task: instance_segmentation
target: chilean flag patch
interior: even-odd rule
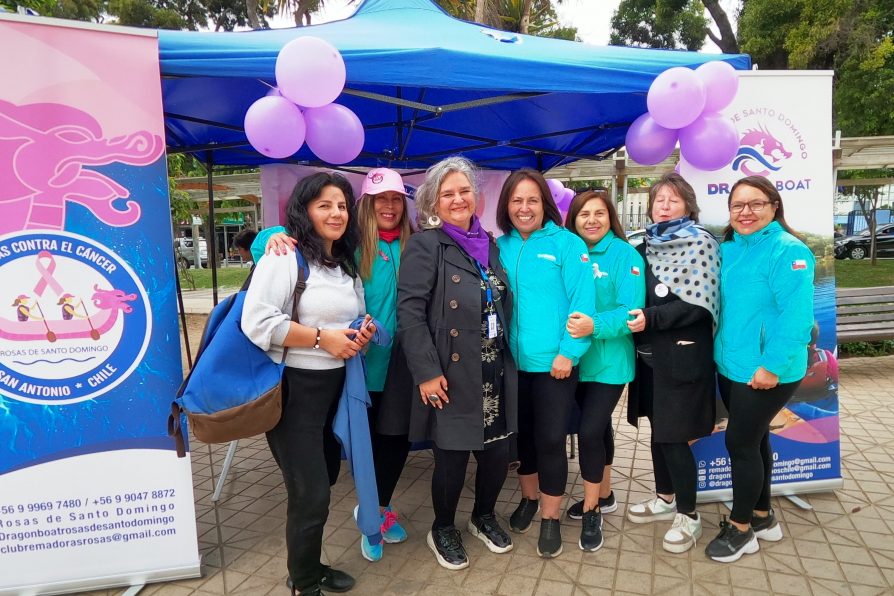
[[[581,262],[586,263],[590,262],[589,261],[589,259],[588,254],[584,253],[585,254],[581,254],[580,257]]]
[[[791,265],[791,269],[794,271],[798,270],[807,269],[807,265],[806,260],[794,260]]]
[[[641,275],[640,274],[640,269],[636,266],[632,266],[631,269],[631,274],[637,276]]]

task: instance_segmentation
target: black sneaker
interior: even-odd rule
[[[598,501],[599,507],[602,514],[611,513],[618,509],[618,505],[614,495],[613,491],[611,491],[608,497],[604,498],[600,497]]]
[[[718,536],[709,543],[705,550],[706,555],[713,560],[725,563],[735,562],[745,554],[753,554],[759,550],[759,545],[753,530],[749,527],[747,531],[741,531],[724,518],[720,523],[721,530]]]
[[[598,505],[602,514],[611,513],[617,510],[618,505],[612,490],[609,496],[604,498],[600,497],[598,501]],[[575,502],[571,507],[569,507],[566,513],[569,518],[575,520],[581,520],[583,517],[583,512],[584,500]]]
[[[300,591],[293,585],[291,578],[287,578],[287,586],[290,590],[291,596],[323,596],[319,583],[313,585]]]
[[[427,542],[429,547],[435,555],[438,562],[442,567],[452,570],[457,570],[466,568],[470,564],[462,543],[462,539],[459,530],[452,526],[445,528],[440,528],[429,532],[427,536]]]
[[[491,552],[498,553],[504,553],[512,550],[513,546],[511,539],[499,524],[495,515],[492,513],[476,517],[473,514],[468,523],[468,529],[471,534],[481,540]]]
[[[522,498],[518,506],[511,516],[509,521],[510,529],[517,533],[526,533],[531,527],[533,518],[539,509],[539,501],[525,498]]]
[[[538,555],[544,558],[550,558],[559,556],[562,551],[561,526],[559,519],[541,519],[540,534],[538,542],[537,551]]]
[[[592,510],[584,513],[582,519],[582,524],[579,542],[579,547],[585,551],[594,552],[601,548],[603,544],[602,524],[603,525],[601,513],[597,510]]]
[[[767,516],[763,517],[753,515],[750,524],[755,536],[760,540],[775,542],[782,540],[783,536],[782,528],[776,519],[772,508]]]
[[[348,574],[342,571],[324,565],[324,571],[319,583],[321,590],[325,592],[335,592],[337,593],[346,592],[352,589],[356,582],[354,578]]]

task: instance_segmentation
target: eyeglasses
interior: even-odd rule
[[[753,201],[745,203],[738,203],[730,205],[730,212],[736,214],[741,213],[747,205],[751,212],[756,213],[763,211],[766,206],[772,203],[772,201]]]

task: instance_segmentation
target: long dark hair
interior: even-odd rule
[[[319,172],[304,178],[297,183],[285,208],[286,227],[289,234],[297,240],[299,249],[309,263],[321,264],[328,267],[340,266],[351,278],[356,276],[355,253],[359,243],[359,235],[352,187],[345,177],[337,173]],[[322,194],[323,189],[328,186],[334,186],[342,191],[346,199],[348,214],[347,226],[344,234],[333,243],[331,255],[326,252],[322,238],[316,232],[307,210],[308,205]]]
[[[596,191],[590,190],[576,195],[569,207],[565,222],[565,227],[572,232],[579,236],[576,226],[576,218],[584,206],[592,199],[600,199],[604,204],[608,213],[611,231],[622,241],[627,241],[626,235],[620,222],[616,207],[608,197],[605,191]]]
[[[671,172],[664,175],[650,187],[649,192],[648,207],[647,205],[649,219],[653,221],[652,216],[652,210],[658,192],[665,186],[672,188],[677,195],[684,200],[688,213],[688,217],[694,222],[698,223],[699,208],[695,191],[689,183],[679,174],[675,172]]]
[[[529,168],[522,168],[509,175],[502,188],[496,209],[496,221],[498,226],[505,234],[509,234],[513,228],[508,212],[508,204],[518,184],[524,180],[530,180],[537,184],[540,191],[544,215],[544,222],[551,221],[560,226],[562,225],[562,219],[558,208],[553,198],[545,179],[541,173]]]
[[[741,185],[748,186],[756,189],[763,193],[767,198],[776,208],[773,221],[777,221],[790,234],[803,241],[803,238],[790,227],[785,220],[783,203],[781,195],[773,183],[763,176],[749,176],[740,179],[731,187],[727,202],[729,210],[734,191]],[[732,240],[734,236],[734,230],[730,222],[723,231],[722,240],[725,241]]]

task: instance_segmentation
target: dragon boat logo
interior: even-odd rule
[[[785,113],[772,108],[746,108],[732,116],[742,134],[738,152],[731,165],[732,169],[746,176],[758,175],[766,177],[781,170],[791,158],[797,155],[802,159],[807,159],[808,153],[804,136],[797,123]]]
[[[142,360],[151,334],[151,314],[147,295],[137,275],[109,249],[87,238],[70,233],[42,231],[17,233],[0,238],[0,279],[6,280],[0,289],[0,393],[23,402],[51,405],[75,403],[100,396],[124,381]]]

